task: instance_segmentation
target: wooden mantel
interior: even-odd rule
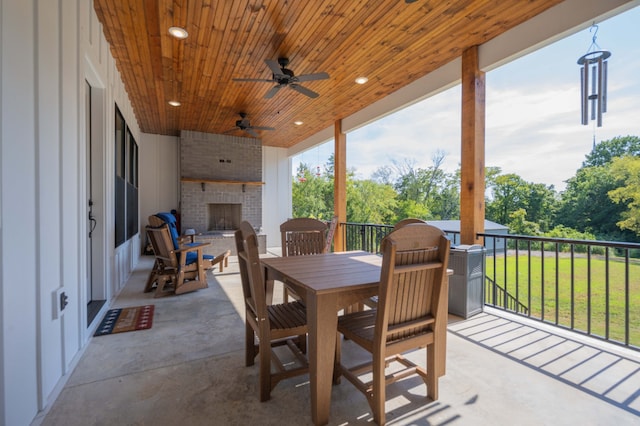
[[[181,180],[183,182],[206,183],[219,184],[231,184],[254,185],[264,185],[264,182],[256,181],[250,181],[228,180],[220,180],[212,179],[194,178],[182,177]]]

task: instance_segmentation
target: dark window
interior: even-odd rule
[[[114,184],[115,188],[115,246],[117,247],[126,241],[126,163],[125,159],[126,147],[126,141],[125,137],[126,133],[126,124],[124,118],[116,105],[115,110],[115,180]]]
[[[115,246],[117,247],[138,233],[138,146],[120,111],[116,104],[115,111],[115,202]]]

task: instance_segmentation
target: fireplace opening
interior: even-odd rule
[[[225,204],[217,203],[215,204],[208,204],[208,232],[216,232],[234,230],[238,229],[241,221],[241,216],[242,204]]]

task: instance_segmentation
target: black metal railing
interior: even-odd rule
[[[340,223],[340,231],[343,232],[343,236],[346,246],[346,250],[360,250],[380,254],[380,244],[383,238],[393,230],[393,226],[387,225],[356,223],[347,223]]]
[[[528,307],[507,291],[501,286],[489,277],[485,276],[485,284],[484,295],[490,294],[494,297],[489,297],[489,299],[495,299],[505,301],[506,310],[517,313],[528,314]]]
[[[384,237],[393,231],[393,226],[389,225],[358,223],[348,223],[341,223],[339,231],[343,233],[343,237],[346,246],[346,250],[361,250],[379,254],[380,252],[380,243]],[[453,246],[459,243],[459,232],[451,231],[445,231]]]
[[[477,236],[484,238],[486,254],[485,269],[484,304],[489,306],[634,349],[640,351],[640,244],[513,235],[489,233],[482,233]],[[347,250],[363,250],[379,254],[381,240],[394,228],[389,225],[342,223],[341,227]],[[444,230],[454,246],[458,244],[460,232]]]
[[[582,240],[483,233],[478,235],[484,238],[487,249],[486,268],[485,304],[512,312],[507,295],[529,309],[525,312],[514,313],[614,343],[640,350],[640,244],[603,241]]]

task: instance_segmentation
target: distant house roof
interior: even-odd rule
[[[437,220],[431,221],[427,221],[428,224],[435,226],[444,231],[456,232],[460,232],[460,220]],[[501,230],[508,231],[508,227],[488,220],[484,220],[484,228],[485,232],[496,231]]]

